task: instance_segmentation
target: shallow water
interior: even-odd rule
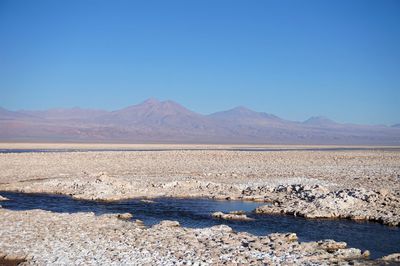
[[[265,235],[276,232],[296,232],[301,241],[312,241],[324,239],[331,239],[347,242],[349,246],[371,251],[371,258],[377,258],[390,253],[400,252],[400,228],[386,226],[371,222],[358,222],[346,220],[310,220],[302,218],[283,215],[258,215],[251,212],[261,203],[238,201],[221,201],[205,199],[190,199],[160,198],[153,200],[157,203],[145,203],[137,199],[112,202],[100,202],[76,200],[66,196],[41,194],[30,194],[6,192],[0,192],[2,196],[9,198],[10,200],[0,202],[3,208],[14,210],[22,210],[41,209],[56,212],[93,212],[97,214],[129,212],[133,214],[133,219],[143,220],[146,225],[152,225],[164,220],[178,220],[182,226],[194,228],[202,228],[221,224],[225,224],[237,231],[243,231],[258,235]],[[242,210],[247,212],[248,216],[256,220],[247,222],[235,221],[216,220],[211,217],[211,213],[215,211],[229,212],[236,210]]]

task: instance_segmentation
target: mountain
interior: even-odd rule
[[[154,126],[158,125],[163,126],[174,125],[177,123],[182,123],[182,126],[188,124],[197,123],[201,123],[204,119],[201,115],[189,110],[177,103],[172,101],[159,101],[155,99],[149,99],[137,105],[130,106],[116,111],[111,112],[101,117],[100,120],[105,123],[114,124],[135,125],[139,124],[143,125]]]
[[[330,119],[323,116],[313,116],[303,122],[303,124],[307,125],[318,126],[334,126],[339,124]]]
[[[288,144],[347,144],[400,145],[400,128],[394,127],[341,124],[324,117],[313,117],[303,122],[289,121],[267,113],[254,111],[241,106],[225,111],[204,115],[194,112],[173,101],[160,101],[156,99],[149,99],[144,102],[114,111],[108,111],[76,108],[64,109],[54,109],[38,111],[21,110],[16,112],[0,108],[0,141],[62,141],[101,142],[142,143],[154,142],[175,143],[223,143]]]
[[[282,119],[274,115],[269,114],[262,112],[256,112],[247,108],[242,106],[239,106],[232,109],[225,111],[217,112],[209,115],[208,117],[212,119],[217,120],[221,122],[233,122],[238,124],[255,125],[270,125],[283,122]]]
[[[11,111],[8,110],[1,107],[0,108],[0,120],[8,120],[23,119],[27,119],[34,118],[30,115],[24,114],[19,112]]]
[[[155,99],[149,99],[141,103],[111,112],[103,116],[96,118],[95,122],[105,125],[122,128],[129,130],[135,129],[146,133],[147,136],[152,136],[156,141],[166,139],[177,141],[184,139],[189,139],[194,141],[198,138],[213,139],[219,130],[218,125],[204,116],[194,112],[173,101],[159,101]]]
[[[88,109],[84,109],[77,107],[73,108],[64,108],[66,109],[61,108],[45,110],[37,111],[24,110],[20,110],[19,113],[37,117],[45,119],[58,119],[62,120],[77,119],[84,119],[103,115],[107,113],[109,113],[108,112],[104,110]]]
[[[391,126],[395,128],[400,128],[400,123],[399,124],[395,124]]]

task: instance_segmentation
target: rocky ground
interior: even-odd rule
[[[164,221],[150,228],[144,228],[140,223],[121,220],[115,215],[96,216],[92,213],[59,214],[39,210],[25,211],[10,211],[0,209],[0,248],[3,252],[0,256],[8,260],[26,261],[25,264],[34,265],[238,265],[275,265],[279,264],[290,265],[314,265],[338,263],[345,265],[359,265],[372,264],[376,262],[365,260],[368,254],[353,248],[347,248],[346,243],[328,240],[316,242],[309,242],[299,243],[295,234],[273,234],[263,237],[257,237],[243,232],[237,233],[227,226],[222,225],[203,229],[191,229],[180,227],[178,222],[170,221]]]
[[[60,153],[18,153],[0,154],[0,190],[54,193],[70,195],[75,198],[98,200],[113,200],[140,197],[152,198],[161,196],[182,197],[203,197],[260,201],[270,203],[257,209],[258,213],[275,213],[303,216],[309,218],[338,218],[371,220],[394,226],[400,225],[400,150],[318,151],[280,151],[260,152],[219,150],[222,146],[208,148],[208,150],[186,150],[176,150],[180,146],[163,146],[164,151],[107,151]],[[264,245],[265,239],[247,235],[260,245],[259,250],[251,244],[242,248],[239,240],[245,236],[231,232],[226,227],[197,230],[174,227],[168,227],[166,238],[182,244],[187,235],[193,243],[202,243],[189,249],[179,261],[173,248],[160,248],[165,238],[147,242],[128,241],[119,248],[108,236],[97,240],[88,236],[87,241],[95,246],[103,245],[111,250],[93,249],[97,255],[93,257],[88,246],[88,255],[79,256],[102,258],[102,254],[107,254],[104,262],[108,265],[109,256],[121,259],[113,262],[123,262],[125,257],[131,255],[137,263],[158,264],[188,260],[221,263],[235,258],[239,262],[254,264],[269,260],[271,264],[328,263],[333,260],[344,262],[353,257],[359,262],[361,251],[342,249],[327,251],[320,246],[331,244],[289,242],[281,235]],[[16,212],[1,210],[1,222],[0,251],[13,254],[22,248],[18,243],[30,240],[37,244],[27,245],[23,255],[38,254],[28,258],[31,263],[45,264],[51,262],[57,252],[39,254],[43,246],[61,251],[59,257],[67,263],[73,259],[65,245],[69,244],[86,245],[78,236],[66,236],[80,231],[70,232],[61,240],[43,241],[58,232],[39,232],[58,225],[40,219],[56,220],[73,229],[75,223],[86,229],[93,227],[93,232],[112,229],[94,226],[97,219],[107,219],[87,214],[53,214],[40,211]],[[157,227],[140,231],[131,223],[114,219],[111,225],[122,226],[117,232],[137,231],[149,238],[159,233]],[[199,240],[203,234],[209,234],[208,240],[203,243]],[[165,253],[156,255],[162,260],[153,259],[154,250]],[[287,243],[279,254],[277,243]],[[27,230],[23,237],[17,234]],[[232,242],[226,244],[222,238]],[[6,238],[13,235],[15,239]],[[271,244],[273,249],[266,248]],[[220,235],[221,239],[213,235]],[[35,237],[42,234],[41,238]]]
[[[335,190],[331,191],[324,187],[317,185],[313,186],[291,185],[281,185],[263,194],[273,203],[256,209],[256,213],[269,214],[287,214],[309,218],[340,218],[356,220],[367,220],[379,222],[392,226],[398,226],[400,223],[400,196],[399,192],[394,193],[390,192],[386,189],[382,189],[378,191],[354,188]],[[252,194],[251,190],[248,194]]]

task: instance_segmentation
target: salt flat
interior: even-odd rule
[[[177,181],[181,179],[185,179],[233,184],[239,183],[244,184],[272,184],[296,182],[297,179],[304,182],[321,183],[334,187],[360,187],[370,189],[386,188],[394,191],[400,188],[398,177],[400,173],[400,150],[391,150],[395,147],[372,147],[373,150],[311,151],[298,149],[349,148],[357,148],[364,149],[369,148],[364,146],[354,147],[326,146],[272,146],[232,145],[155,145],[89,144],[12,144],[2,143],[0,149],[42,149],[46,150],[57,149],[113,149],[109,151],[37,153],[22,153],[0,154],[0,166],[2,170],[0,174],[0,183],[9,183],[39,179],[60,178],[77,178],[92,175],[105,174],[111,177],[136,180],[143,182],[153,179],[157,181]],[[227,150],[225,149],[268,149],[266,148],[279,150],[262,152]],[[136,149],[150,151],[114,151],[119,150]]]
[[[342,218],[358,220],[371,220],[398,227],[400,220],[400,151],[391,147],[346,147],[340,147],[304,146],[165,145],[79,144],[1,144],[0,149],[89,149],[93,151],[4,153],[0,153],[0,190],[54,193],[69,195],[75,198],[95,200],[114,200],[141,197],[206,197],[218,199],[233,199],[250,200],[271,203],[257,209],[257,213],[267,213],[296,215],[311,218]],[[11,254],[17,250],[19,241],[15,230],[4,224],[0,238],[0,250]],[[43,214],[39,211],[27,211],[25,216],[19,212],[3,210],[1,215],[9,217],[23,224],[30,220],[39,223],[40,218],[28,218],[41,215],[51,216],[51,213]],[[328,258],[343,260],[349,258],[339,253]],[[6,237],[14,236],[13,240],[16,244],[5,245]],[[58,219],[81,219],[77,215],[69,217],[65,215]],[[287,262],[295,262],[289,255],[296,254],[288,250]],[[249,151],[248,149],[275,149],[272,151]],[[33,250],[28,248],[23,251],[25,255],[32,254]],[[95,218],[87,218],[89,227],[93,223]],[[142,242],[141,247],[152,249]],[[356,253],[359,259],[366,254]],[[303,253],[298,258],[310,256]],[[219,258],[214,257],[215,261],[223,262]],[[181,262],[190,257],[183,256]],[[43,256],[38,262],[47,260]],[[280,257],[281,264],[286,261]],[[319,252],[315,248],[311,253]],[[251,260],[242,260],[247,263]],[[318,150],[323,148],[331,150]]]

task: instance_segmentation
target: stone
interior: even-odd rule
[[[394,254],[390,254],[381,258],[382,260],[387,261],[400,262],[400,253],[392,253]]]
[[[289,240],[287,241],[293,242],[298,240],[298,238],[296,234],[294,233],[288,233],[290,234],[286,234],[285,237]]]
[[[115,213],[117,214],[112,213],[110,214],[106,214],[100,215],[104,217],[122,220],[130,220],[133,216],[132,214],[128,213]]]
[[[285,214],[304,217],[309,219],[324,218],[337,218],[359,220],[367,220],[379,222],[389,225],[396,226],[400,224],[400,200],[388,196],[388,193],[356,188],[333,190],[322,190],[319,186],[314,190],[315,186],[307,189],[299,185],[295,186],[289,186],[281,185],[274,188],[279,195],[279,201],[275,200],[274,204],[268,204],[257,208],[255,212],[261,214]]]
[[[228,214],[221,212],[214,212],[213,214],[212,212],[212,217],[217,219],[232,220],[249,221],[254,219],[247,217],[247,215],[243,214],[236,214],[235,212],[227,213]]]
[[[177,221],[163,220],[165,221],[161,221],[158,225],[161,227],[180,227],[180,223]]]
[[[0,201],[4,201],[9,200],[9,199],[0,195]]]
[[[156,202],[152,200],[143,199],[141,200],[140,201],[140,202],[147,203],[152,203],[150,204],[156,203]]]
[[[328,239],[328,240],[319,241],[318,243],[319,247],[329,252],[333,252],[338,250],[341,249],[345,249],[347,245],[347,243],[343,242],[337,242],[333,240]]]
[[[233,211],[229,212],[230,214],[239,215],[244,215],[245,213],[246,212],[240,210],[238,211]]]
[[[134,216],[130,213],[121,213],[123,214],[118,214],[117,217],[118,219],[125,220],[129,220]]]
[[[370,257],[370,251],[368,250],[366,250],[362,252],[362,256],[368,258]]]
[[[378,191],[380,195],[385,196],[386,196],[391,193],[390,192],[388,189],[384,188],[383,188]]]

